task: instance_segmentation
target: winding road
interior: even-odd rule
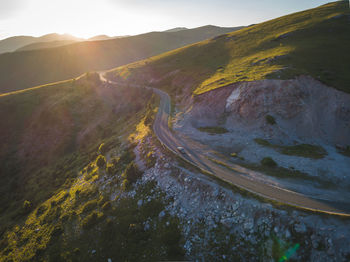
[[[253,180],[242,172],[236,171],[234,166],[225,167],[209,159],[207,153],[187,140],[181,138],[173,132],[169,130],[168,121],[170,115],[171,109],[170,97],[166,92],[153,88],[154,92],[160,96],[160,104],[153,128],[160,142],[171,151],[183,159],[199,168],[203,171],[212,175],[222,180],[261,197],[296,207],[308,210],[335,215],[350,217],[350,207],[342,203],[335,202],[316,199],[308,196],[269,184],[264,183],[261,181]],[[178,147],[184,148],[185,153],[179,152]],[[224,160],[220,160],[216,156],[215,160],[222,162],[228,165]],[[250,172],[246,169],[241,169],[241,171]]]
[[[232,166],[224,160],[216,157],[214,159],[208,158],[208,152],[202,148],[195,145],[195,143],[181,137],[169,129],[168,125],[171,109],[171,101],[169,95],[165,92],[156,88],[152,88],[155,93],[159,95],[160,99],[159,109],[153,127],[155,133],[162,145],[187,162],[197,167],[203,171],[224,181],[263,198],[275,201],[284,204],[307,210],[346,217],[350,217],[350,206],[344,203],[317,199],[267,183],[261,180],[252,179],[246,172],[255,172],[242,168],[237,168],[237,166]],[[105,79],[102,73],[100,74],[102,80],[112,84],[118,84],[118,83]],[[182,147],[184,152],[181,152],[177,147]],[[225,166],[219,163],[225,163]]]

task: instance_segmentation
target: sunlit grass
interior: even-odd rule
[[[148,59],[118,68],[108,74],[109,77],[116,78],[135,83],[148,84],[166,90],[172,95],[181,94],[184,87],[190,86],[191,94],[198,95],[234,83],[267,79],[291,79],[301,75],[310,75],[314,78],[332,87],[350,93],[350,75],[347,71],[350,66],[350,55],[348,48],[350,41],[350,30],[348,23],[349,8],[346,1],[339,1],[308,10],[293,14],[255,25],[196,44],[179,49]]]

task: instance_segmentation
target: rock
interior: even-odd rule
[[[291,236],[291,234],[289,230],[287,229],[285,233],[285,236],[288,240]]]
[[[144,228],[145,232],[146,231],[150,229],[150,226],[148,222],[146,222]]]
[[[165,211],[164,210],[159,213],[159,218],[163,218],[165,215]]]
[[[319,244],[317,240],[315,239],[313,239],[311,243],[312,243],[312,247],[315,249],[317,249],[319,246]]]
[[[243,226],[245,230],[252,230],[254,226],[254,225],[252,221],[249,221],[245,223],[244,222]]]
[[[300,223],[299,224],[295,224],[294,226],[294,230],[298,233],[304,233],[308,230],[307,229],[305,225],[306,224]]]

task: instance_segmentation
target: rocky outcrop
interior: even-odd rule
[[[262,136],[285,141],[301,140],[310,143],[317,142],[333,145],[350,145],[350,95],[329,87],[310,77],[302,76],[292,80],[267,80],[237,83],[226,87],[211,91],[195,97],[193,107],[184,119],[190,121],[193,126],[214,125],[224,124],[227,129],[243,130],[247,132],[256,133]],[[277,125],[271,126],[266,123],[265,115],[271,115],[276,119]]]

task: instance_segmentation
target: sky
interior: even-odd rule
[[[291,13],[315,7],[329,2],[329,0],[222,0],[113,0],[0,0],[0,39],[17,35],[26,35],[39,36],[50,33],[67,33],[79,37],[86,38],[102,34],[113,36],[133,35],[153,31],[161,31],[176,27],[183,27],[192,28],[210,24],[229,27],[234,26],[247,25],[264,21]]]

